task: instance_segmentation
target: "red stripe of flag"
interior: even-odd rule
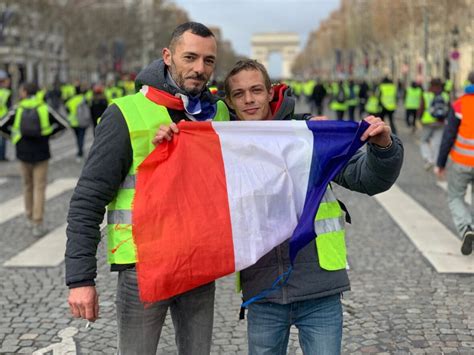
[[[235,267],[231,223],[224,166],[219,138],[209,122],[183,122],[179,124],[180,132],[172,141],[160,144],[144,161],[138,168],[136,191],[133,206],[133,233],[138,255],[137,269],[140,297],[143,302],[153,302],[166,299],[212,281],[217,278],[233,272]],[[211,203],[202,208],[201,200],[208,200],[212,199]],[[169,206],[180,206],[170,210]],[[192,124],[193,130],[188,129]]]

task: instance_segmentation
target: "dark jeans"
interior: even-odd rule
[[[83,150],[84,142],[85,138],[86,128],[74,127],[74,131],[76,136],[77,149],[78,147],[77,156],[79,157],[83,157]]]
[[[355,121],[355,112],[356,106],[348,106],[348,110],[349,120],[351,121]]]
[[[380,116],[383,121],[385,121],[385,117],[388,116],[391,129],[393,134],[397,134],[396,125],[395,127],[394,118],[394,111],[386,110],[388,109],[383,108]]]
[[[414,127],[415,125],[417,109],[406,109],[406,121],[407,127]]]
[[[118,331],[118,346],[120,355],[139,355],[156,354],[162,328],[169,308],[175,331],[175,339],[179,354],[186,355],[209,355],[211,347],[214,309],[215,286],[214,282],[205,285],[166,300],[150,304],[144,304],[140,301],[137,280],[136,269],[127,269],[119,273],[116,300]]]
[[[336,116],[337,120],[343,120],[344,114],[345,111],[334,111],[336,112]]]

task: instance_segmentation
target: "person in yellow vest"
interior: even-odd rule
[[[357,85],[352,79],[348,81],[347,88],[348,95],[347,100],[347,104],[349,120],[351,121],[355,121],[355,110],[358,105],[359,101],[359,85]]]
[[[299,253],[287,284],[249,305],[248,310],[247,332],[250,355],[265,354],[286,354],[290,327],[295,324],[298,328],[300,342],[304,354],[340,354],[342,331],[342,316],[341,293],[350,289],[346,266],[346,251],[344,241],[344,224],[339,217],[343,217],[343,212],[331,188],[328,188],[319,208],[315,223],[329,233],[334,232],[327,244],[319,243],[317,237],[314,243],[303,248]],[[265,120],[294,120],[295,97],[289,94],[287,88],[281,85],[272,86],[268,73],[263,65],[254,60],[244,60],[236,63],[225,79],[226,102],[236,113],[238,120],[244,121]],[[367,117],[366,121],[371,124],[363,139],[370,138],[367,152],[359,151],[333,181],[349,189],[372,195],[387,190],[395,181],[399,174],[403,158],[403,149],[400,139],[391,136],[389,127],[376,117]],[[254,265],[240,272],[238,288],[242,290],[244,302],[260,294],[263,290],[271,288],[272,283],[286,271],[290,265],[289,254],[289,242],[287,241],[272,250]],[[170,127],[161,126],[153,142],[159,143],[179,132],[177,125]],[[324,263],[317,255],[327,255]]]
[[[455,226],[462,239],[461,248],[462,255],[471,255],[474,241],[474,223],[473,218],[474,214],[473,205],[465,203],[465,197],[468,185],[472,185],[474,178],[474,155],[470,152],[474,151],[474,70],[468,76],[468,85],[465,86],[464,93],[460,98],[453,103],[444,132],[436,166],[435,172],[439,178],[444,178],[446,167],[448,171],[448,198],[449,206]],[[449,155],[450,161],[449,165],[447,165]]]
[[[0,70],[0,120],[7,114],[10,108],[11,104],[11,97],[10,80],[7,73],[3,70]],[[6,140],[0,133],[0,162],[7,161],[6,152]]]
[[[6,125],[1,129],[6,128],[16,149],[16,156],[20,163],[20,170],[22,175],[25,210],[27,225],[32,228],[32,236],[39,237],[46,233],[46,229],[43,225],[45,198],[45,193],[47,182],[48,161],[50,157],[49,138],[66,127],[67,123],[63,119],[47,106],[43,100],[39,100],[36,95],[38,90],[37,84],[27,83],[20,87],[20,100],[15,109],[10,111],[5,117]]]
[[[421,100],[419,111],[420,120],[422,125],[422,131],[420,139],[420,149],[422,157],[424,161],[424,168],[428,170],[432,169],[437,159],[446,118],[447,118],[450,106],[449,101],[449,97],[447,93],[443,92],[443,85],[441,79],[437,78],[433,78],[430,82],[429,90],[423,94],[423,100]]]
[[[407,127],[412,129],[412,132],[415,132],[416,128],[416,120],[417,112],[420,107],[423,96],[423,91],[421,87],[414,81],[413,81],[410,86],[406,89],[404,101],[406,123]]]
[[[369,88],[367,92],[368,98],[367,96],[367,101],[364,107],[364,111],[369,115],[379,116],[382,111],[382,109],[380,105],[379,98],[378,94],[374,91],[370,89]]]
[[[89,125],[92,124],[92,120],[90,112],[90,108],[84,95],[85,89],[84,87],[78,86],[76,90],[76,94],[66,101],[65,105],[67,112],[67,118],[71,127],[73,128],[75,134],[77,150],[76,159],[77,162],[81,162],[84,155],[84,144],[86,132]]]
[[[99,316],[99,297],[95,288],[97,246],[100,240],[100,226],[107,206],[107,257],[113,271],[118,271],[116,307],[118,331],[118,351],[122,354],[156,354],[162,327],[169,308],[175,327],[175,338],[179,354],[209,354],[212,338],[215,286],[213,282],[159,303],[149,305],[140,302],[135,264],[137,260],[132,224],[133,202],[135,190],[135,175],[140,164],[155,149],[151,141],[160,125],[182,121],[229,120],[229,112],[224,102],[210,93],[205,87],[216,66],[217,43],[213,33],[204,25],[194,22],[188,22],[178,26],[173,32],[168,46],[162,50],[162,59],[153,62],[139,73],[135,82],[138,93],[114,100],[104,113],[96,128],[94,141],[71,200],[68,216],[66,255],[65,253],[66,283],[70,290],[68,299],[71,314],[75,317],[95,321]],[[187,238],[184,234],[176,237]]]
[[[344,85],[342,81],[337,82],[333,82],[331,86],[331,97],[329,106],[331,110],[335,112],[337,120],[344,120],[344,113],[347,109],[348,90],[347,85]]]
[[[393,134],[397,134],[395,123],[394,113],[397,107],[397,87],[389,77],[385,77],[380,84],[378,88],[379,101],[382,108],[381,116],[382,120],[385,120],[385,117],[388,117]]]

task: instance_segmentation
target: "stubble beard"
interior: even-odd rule
[[[183,76],[178,74],[174,61],[171,58],[170,74],[175,82],[181,90],[182,90],[187,94],[191,96],[195,96],[200,94],[203,91],[204,87],[200,88],[195,87],[187,88],[185,85],[185,80]]]

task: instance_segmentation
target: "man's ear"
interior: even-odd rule
[[[271,102],[273,100],[275,92],[273,86],[272,86],[269,91],[269,102]]]
[[[229,97],[226,96],[224,100],[228,107],[229,107],[233,110],[235,110],[235,109]]]
[[[162,53],[162,57],[164,61],[164,62],[167,66],[171,66],[171,50],[167,48],[163,48]]]

